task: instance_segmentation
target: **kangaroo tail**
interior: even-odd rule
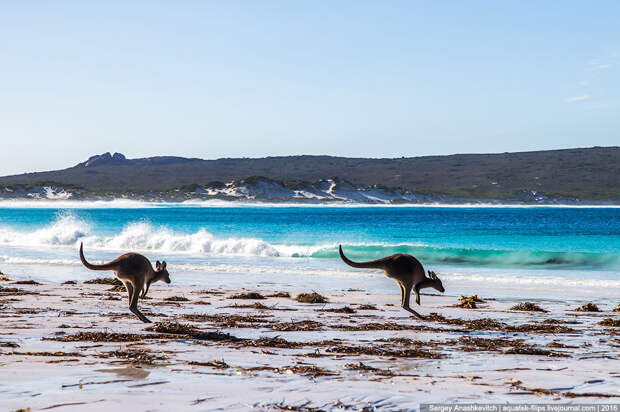
[[[342,245],[339,245],[339,253],[342,260],[348,265],[357,268],[364,268],[385,269],[385,258],[380,259],[372,261],[364,262],[356,262],[352,261],[345,256],[342,249]]]
[[[92,264],[87,261],[84,256],[83,249],[83,244],[82,242],[80,246],[79,253],[80,259],[84,266],[89,269],[92,270],[112,270],[116,268],[116,263],[112,262],[106,264],[98,265]]]

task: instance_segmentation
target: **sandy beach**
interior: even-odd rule
[[[474,309],[454,307],[460,301],[456,295],[423,295],[418,311],[428,316],[426,321],[417,320],[395,305],[398,296],[371,293],[363,289],[322,292],[328,303],[302,303],[295,300],[298,293],[313,292],[302,288],[293,293],[262,289],[254,296],[252,290],[166,285],[156,285],[139,307],[154,323],[145,325],[128,311],[126,293],[108,284],[61,283],[21,284],[5,280],[0,291],[0,314],[3,326],[0,333],[0,410],[162,410],[415,410],[423,402],[616,402],[620,400],[620,328],[620,313],[612,312],[613,306],[601,305],[600,312],[576,312],[570,303],[541,303],[546,312],[510,311],[511,304],[483,295]]]

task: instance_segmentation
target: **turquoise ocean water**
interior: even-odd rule
[[[188,204],[87,203],[39,204],[23,203],[0,205],[0,269],[15,276],[54,281],[84,279],[94,276],[79,265],[76,248],[84,241],[86,256],[95,261],[108,260],[125,251],[140,251],[152,259],[166,259],[177,283],[230,282],[248,287],[267,285],[285,287],[306,286],[323,290],[356,283],[387,292],[394,286],[377,271],[362,271],[347,267],[338,258],[336,245],[341,244],[352,259],[368,260],[396,253],[412,253],[428,268],[438,271],[456,292],[466,293],[477,286],[494,287],[504,294],[519,297],[521,293],[556,295],[601,290],[610,297],[620,292],[620,208],[522,207],[382,207],[274,206]]]

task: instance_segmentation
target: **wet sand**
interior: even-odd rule
[[[620,321],[620,314],[607,305],[601,305],[602,312],[576,312],[573,304],[557,303],[540,304],[547,312],[511,311],[508,303],[492,300],[475,303],[476,309],[454,307],[459,296],[422,295],[422,305],[414,308],[429,318],[419,322],[395,304],[398,296],[373,294],[363,290],[323,292],[329,303],[300,303],[294,299],[298,293],[313,291],[300,289],[289,297],[279,296],[276,291],[259,290],[264,299],[242,299],[250,290],[207,289],[194,287],[154,284],[140,308],[154,323],[144,324],[128,311],[126,292],[111,291],[112,286],[103,284],[46,284],[34,285],[0,282],[0,353],[0,409],[136,411],[217,410],[348,410],[412,410],[424,402],[564,402],[569,403],[620,402],[620,327],[599,324],[609,317],[612,325]]]

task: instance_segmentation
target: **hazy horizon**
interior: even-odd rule
[[[499,153],[617,145],[620,140],[620,53],[619,2],[544,2],[377,2],[359,1],[295,3],[277,1],[258,3],[240,1],[171,3],[154,1],[87,3],[66,0],[57,2],[6,3],[0,16],[0,36],[11,41],[0,43],[0,139],[0,176],[66,168],[99,153],[118,151],[131,159],[164,155],[202,158],[325,155],[351,157],[407,157],[469,153]]]

